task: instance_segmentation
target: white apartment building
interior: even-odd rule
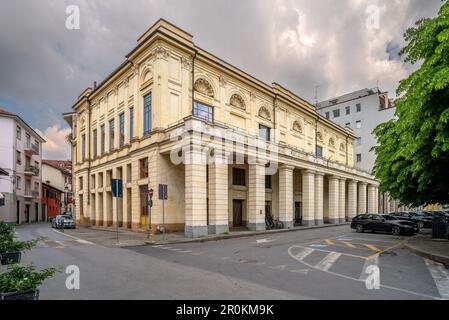
[[[395,114],[396,108],[392,101],[388,96],[388,92],[382,92],[378,88],[370,89],[366,88],[324,101],[318,103],[316,111],[328,119],[343,127],[347,127],[353,130],[356,137],[356,141],[354,149],[355,167],[367,172],[371,173],[375,163],[376,154],[370,149],[378,143],[373,131],[377,126],[394,118]],[[397,211],[400,203],[381,194],[379,196],[379,208],[380,212],[386,212]]]
[[[44,220],[41,215],[41,164],[42,144],[46,141],[38,134],[17,115],[0,108],[0,167],[8,173],[8,176],[0,176],[0,193],[2,198],[4,198],[4,205],[0,207],[0,221],[18,224],[36,222]]]
[[[61,191],[61,197],[60,201],[61,205],[61,213],[68,212],[73,212],[72,193],[71,161],[49,160],[42,160],[42,182],[45,184],[57,189]],[[45,196],[43,194],[43,199]]]

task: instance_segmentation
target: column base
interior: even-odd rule
[[[185,236],[190,238],[194,238],[206,236],[208,235],[208,230],[207,226],[187,226],[186,224],[185,229]]]
[[[290,229],[294,227],[293,221],[281,221],[284,227],[284,229]]]
[[[247,228],[251,231],[259,231],[266,230],[266,228],[265,223],[248,223]]]
[[[315,224],[315,220],[303,220],[302,223],[303,226],[314,226]]]
[[[340,222],[340,218],[329,218],[329,224],[339,224]]]
[[[315,220],[315,225],[319,226],[324,225],[324,221],[321,219],[317,220]]]
[[[221,234],[229,232],[229,227],[226,223],[226,225],[209,225],[208,228],[208,233],[211,234]]]

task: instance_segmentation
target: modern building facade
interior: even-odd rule
[[[41,196],[41,159],[43,138],[38,134],[17,115],[0,108],[0,167],[8,173],[8,176],[4,176],[0,177],[0,192],[4,198],[4,205],[0,207],[0,221],[20,224],[40,221],[45,220],[41,214],[41,206],[40,202]]]
[[[388,96],[388,92],[381,92],[378,88],[370,89],[363,89],[318,103],[316,108],[317,112],[341,126],[350,128],[354,131],[356,138],[355,148],[354,152],[355,156],[355,167],[371,173],[375,162],[376,156],[371,148],[377,144],[376,138],[373,134],[373,130],[379,125],[393,119],[395,115],[396,108]]]
[[[223,233],[232,228],[246,227],[250,230],[265,230],[265,218],[267,214],[280,219],[287,228],[299,223],[306,225],[343,222],[359,213],[378,212],[377,181],[369,174],[354,167],[353,153],[355,138],[353,131],[339,126],[317,113],[315,107],[278,84],[268,85],[236,68],[195,45],[191,35],[164,20],[160,20],[139,38],[137,46],[126,56],[126,60],[100,84],[82,92],[69,113],[63,115],[72,128],[73,182],[76,220],[85,225],[118,226],[135,230],[146,230],[150,224],[154,230],[163,225],[167,231],[183,230],[187,236],[196,237],[212,233]],[[123,179],[123,197],[117,200],[112,197],[111,179]],[[152,207],[148,207],[148,192],[154,190]],[[167,190],[167,198],[163,198],[164,185]]]
[[[43,200],[42,198],[43,210],[47,208],[47,212],[50,212],[49,205],[54,206],[53,200],[48,199],[54,199],[52,196],[57,195],[56,201],[59,205],[58,214],[68,212],[73,212],[72,178],[71,169],[71,161],[51,160],[42,160],[42,177],[43,187],[50,192],[43,191]],[[51,215],[47,214],[47,220]],[[54,209],[53,211],[52,215],[54,215]]]

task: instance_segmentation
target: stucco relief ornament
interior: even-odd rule
[[[240,109],[245,110],[246,106],[245,107],[245,103],[243,99],[240,95],[236,94],[233,94],[230,99],[230,105],[234,106],[235,107]]]
[[[156,56],[156,58],[165,58],[165,59],[169,57],[169,53],[166,49],[161,46],[157,46],[154,52]]]
[[[266,119],[267,120],[271,120],[271,115],[267,108],[265,107],[261,107],[259,110],[259,111],[258,115],[262,118]]]
[[[256,97],[255,93],[251,92],[250,94],[250,98],[252,102],[254,102],[256,98]]]
[[[303,132],[303,131],[302,127],[298,121],[295,121],[293,125],[293,130],[298,133],[302,134]]]
[[[340,146],[340,151],[345,151],[345,147],[343,143],[341,143]]]
[[[191,62],[188,58],[182,57],[181,58],[181,62],[182,68],[189,70],[191,69]]]
[[[219,82],[221,87],[225,87],[226,85],[226,79],[224,77],[220,76],[219,78]]]
[[[201,79],[196,80],[194,85],[195,91],[201,93],[210,97],[214,97],[214,92],[212,87],[208,81],[204,79],[200,78]]]
[[[317,134],[317,140],[321,142],[323,141],[323,137],[321,133],[319,131]]]

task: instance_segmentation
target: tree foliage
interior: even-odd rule
[[[449,41],[449,2],[444,0],[437,17],[430,19],[422,19],[416,22],[415,26],[407,30],[404,36],[407,44],[401,51],[401,55],[405,57],[405,61],[413,64],[422,63],[420,67],[406,79],[401,81],[397,91],[398,98],[395,102],[397,118],[392,120],[377,127],[374,132],[378,140],[378,145],[373,148],[377,156],[373,174],[381,181],[380,190],[388,193],[405,205],[416,206],[431,204],[449,204]]]

